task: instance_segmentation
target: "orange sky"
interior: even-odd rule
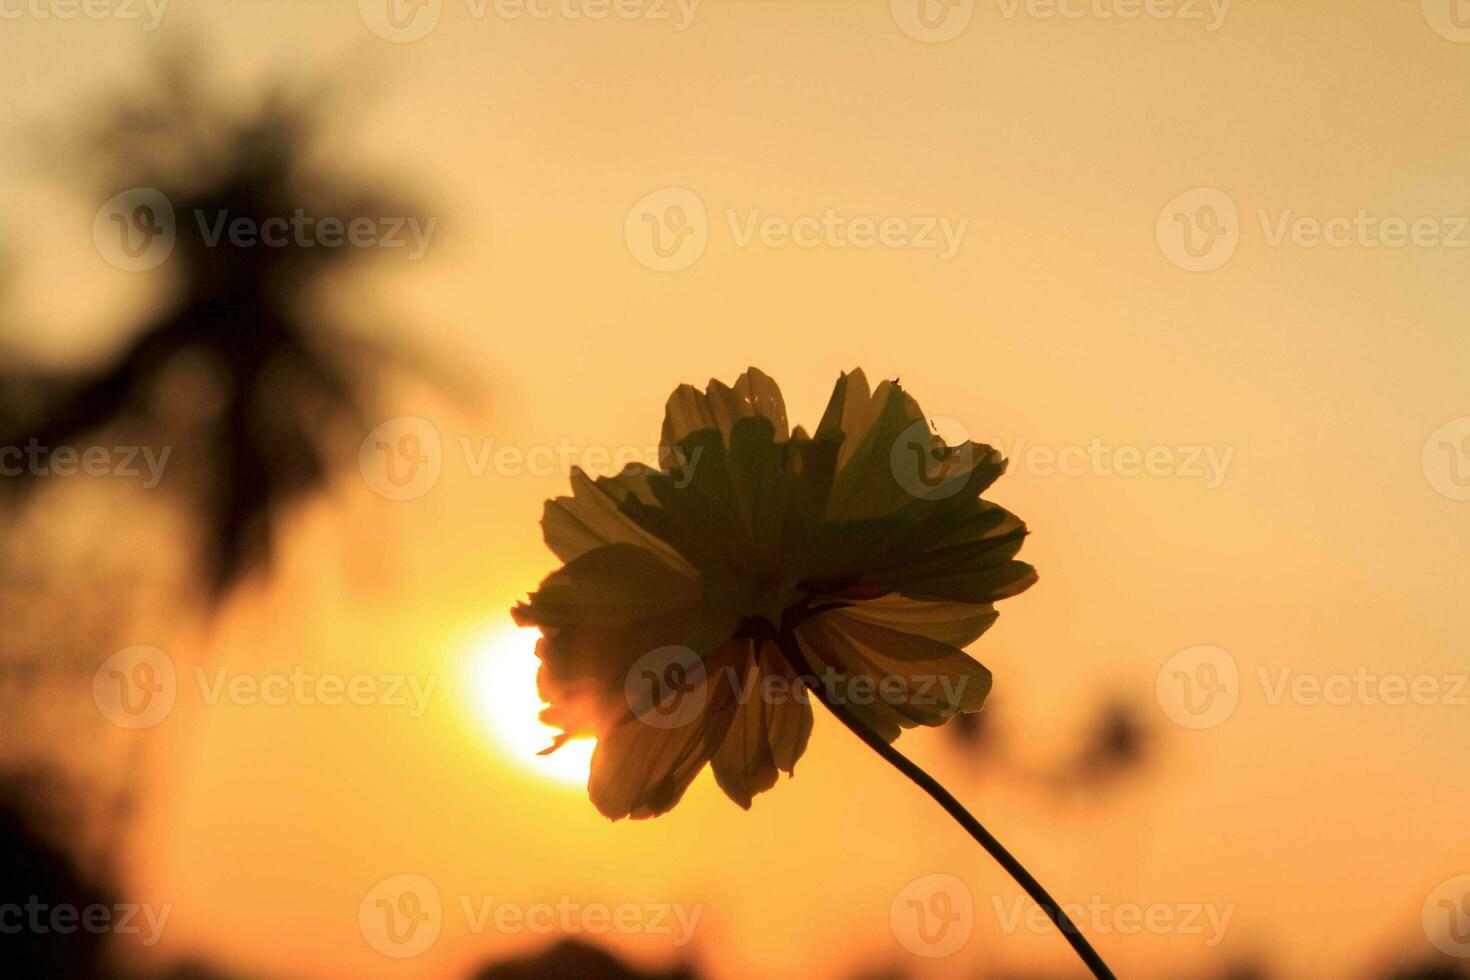
[[[925,799],[823,717],[797,775],[741,813],[703,776],[676,812],[655,822],[606,824],[580,793],[513,760],[476,703],[476,658],[512,603],[554,566],[536,527],[541,500],[564,489],[565,475],[474,474],[462,445],[647,447],[656,441],[663,399],[674,385],[760,366],[783,384],[794,417],[814,423],[840,369],[900,377],[926,408],[1002,447],[1207,447],[1232,454],[1217,487],[1196,476],[1051,475],[1026,455],[994,492],[1034,530],[1023,554],[1042,575],[978,646],[1015,742],[1036,761],[1066,750],[1102,694],[1132,692],[1158,730],[1158,763],[1141,786],[1095,806],[1062,807],[973,772],[930,731],[903,738],[1064,900],[1215,905],[1234,909],[1220,946],[1181,934],[1096,937],[1122,975],[1263,955],[1292,975],[1336,975],[1418,940],[1420,906],[1439,882],[1468,871],[1463,705],[1272,704],[1260,676],[1465,672],[1467,504],[1438,493],[1420,458],[1431,432],[1470,413],[1464,252],[1452,247],[1315,247],[1270,239],[1281,217],[1464,215],[1468,46],[1436,35],[1416,3],[1236,2],[1218,31],[1180,20],[1041,19],[982,2],[962,35],[933,45],[906,36],[883,4],[704,2],[685,32],[655,21],[475,20],[456,2],[422,41],[392,45],[369,34],[353,4],[238,2],[170,9],[152,35],[126,23],[22,20],[0,24],[0,226],[35,228],[34,239],[0,238],[18,260],[14,298],[46,357],[89,351],[147,303],[147,284],[100,262],[88,233],[97,202],[56,187],[31,156],[37,126],[59,126],[130,78],[153,48],[193,36],[216,46],[221,76],[250,81],[275,68],[336,70],[366,108],[329,149],[397,180],[440,223],[424,260],[388,259],[332,301],[486,374],[484,407],[465,410],[406,385],[385,413],[431,419],[444,444],[440,482],[416,501],[385,501],[349,472],[329,501],[309,509],[267,593],[243,596],[208,637],[188,626],[137,639],[236,671],[407,672],[439,680],[424,715],[380,707],[183,705],[149,737],[152,790],[129,865],[139,894],[175,904],[162,955],[195,948],[261,972],[439,978],[534,937],[470,932],[457,900],[704,903],[694,955],[718,975],[844,975],[873,957],[942,976],[957,966],[1069,967],[1057,936],[1000,935],[990,895],[1009,903],[1017,890]],[[924,248],[780,247],[739,237],[753,213],[790,222],[832,210],[842,216],[968,219],[953,258]],[[911,880],[938,871],[964,878],[982,921],[956,960],[910,958],[888,927],[889,905]],[[451,907],[440,940],[423,956],[390,962],[362,941],[357,904],[376,881],[405,872],[430,878]],[[1155,675],[1173,654],[1204,643],[1229,650],[1243,678],[1238,709],[1222,725],[1197,732],[1173,724],[1154,700]],[[678,272],[647,269],[624,236],[630,207],[652,191],[692,189],[708,213],[704,254]],[[1220,188],[1239,211],[1237,252],[1213,272],[1183,271],[1155,235],[1165,204],[1196,187]],[[678,954],[665,937],[616,940],[651,959]]]

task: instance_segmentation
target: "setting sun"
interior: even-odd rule
[[[556,730],[542,723],[538,717],[543,705],[536,688],[537,659],[534,650],[539,633],[536,629],[507,626],[490,633],[476,644],[473,656],[475,703],[481,717],[501,748],[519,763],[556,780],[581,786],[585,785],[595,742],[590,739],[575,739],[551,755],[539,755],[551,742]]]

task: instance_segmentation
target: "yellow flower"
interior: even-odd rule
[[[571,495],[547,502],[542,525],[547,545],[565,564],[513,611],[516,621],[541,628],[539,687],[548,705],[542,719],[561,730],[553,749],[572,736],[597,736],[588,794],[608,818],[655,816],[671,809],[707,762],[729,797],[746,808],[804,753],[814,719],[804,682],[830,703],[835,700],[887,743],[909,726],[941,724],[958,711],[978,711],[990,689],[990,673],[963,651],[996,620],[995,601],[1021,592],[1036,580],[1033,568],[1014,559],[1026,532],[1021,520],[979,496],[1006,468],[997,451],[971,442],[950,448],[937,438],[915,401],[893,381],[871,390],[861,370],[841,375],[815,433],[790,429],[776,382],[752,367],[731,387],[712,380],[705,392],[683,385],[667,401],[658,469],[636,466],[596,481],[574,470]]]

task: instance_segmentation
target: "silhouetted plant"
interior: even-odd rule
[[[957,713],[980,711],[991,689],[991,672],[965,652],[997,619],[996,603],[1024,591],[1037,580],[1033,567],[1016,559],[1028,530],[1020,519],[981,495],[1006,471],[1000,452],[972,441],[950,447],[936,434],[915,400],[892,380],[871,389],[861,369],[841,374],[815,432],[790,426],[782,393],[772,378],[752,367],[730,387],[713,379],[704,392],[683,384],[667,400],[657,471],[638,466],[596,481],[574,472],[572,495],[547,502],[542,523],[546,544],[565,563],[512,611],[519,624],[538,626],[543,721],[561,729],[549,752],[576,736],[597,736],[587,789],[594,805],[610,819],[654,817],[671,810],[707,763],[724,793],[746,809],[804,754],[814,721],[807,691],[867,746],[924,790],[1009,873],[1054,923],[1095,977],[1113,975],[1058,902],[946,788],[891,745],[908,727],[944,725]]]
[[[3,902],[19,905],[22,918],[29,914],[24,907],[31,902],[48,914],[59,906],[81,911],[95,905],[113,906],[118,898],[96,879],[98,874],[83,869],[75,853],[75,818],[60,782],[38,770],[14,770],[0,773],[0,881],[5,881]],[[7,976],[100,978],[108,975],[104,934],[79,928],[65,933],[49,926],[34,929],[26,919],[8,915],[0,953]],[[73,841],[64,840],[70,831]]]
[[[666,971],[640,969],[602,948],[576,939],[564,939],[540,951],[523,956],[503,960],[481,968],[472,975],[472,980],[558,980],[575,977],[581,980],[698,980],[698,974],[689,966],[678,966]]]
[[[262,223],[298,214],[351,220],[408,215],[376,189],[361,184],[320,154],[329,106],[320,92],[273,89],[251,103],[235,106],[210,95],[188,57],[162,61],[153,90],[103,112],[104,122],[88,127],[73,156],[103,198],[133,187],[159,191],[172,206],[176,238],[168,258],[153,273],[164,296],[162,307],[97,367],[58,375],[12,374],[0,380],[0,403],[11,409],[0,433],[0,444],[53,447],[97,440],[102,432],[125,431],[132,438],[173,446],[175,467],[188,472],[163,484],[189,507],[203,531],[199,559],[206,593],[215,599],[249,572],[267,564],[282,516],[293,503],[321,487],[332,467],[347,458],[337,428],[358,426],[374,400],[374,371],[395,355],[389,347],[347,332],[322,311],[316,286],[368,249],[289,237],[283,246],[243,245],[218,232],[220,218]],[[40,480],[24,477],[0,481],[4,491],[30,492]]]

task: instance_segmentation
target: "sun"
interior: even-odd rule
[[[537,629],[506,626],[495,630],[476,643],[473,654],[475,703],[482,720],[503,749],[519,763],[541,774],[561,782],[586,786],[594,743],[592,739],[573,739],[552,755],[537,755],[550,744],[557,730],[542,723],[537,716],[545,705],[541,700],[535,683],[539,662],[534,652],[539,633]]]

